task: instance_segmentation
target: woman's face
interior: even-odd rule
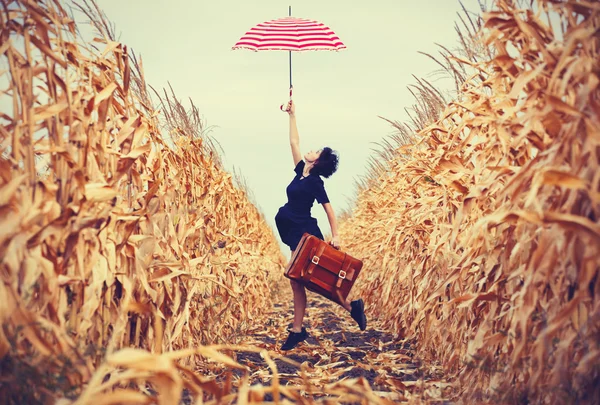
[[[321,153],[321,150],[315,151],[312,150],[305,154],[304,158],[306,162],[310,163],[314,163],[319,157]]]

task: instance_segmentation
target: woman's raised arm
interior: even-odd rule
[[[295,107],[292,100],[288,103],[286,111],[288,112],[289,116],[289,133],[291,149],[294,162],[295,167],[302,159],[302,155],[300,151],[299,135],[296,122]]]

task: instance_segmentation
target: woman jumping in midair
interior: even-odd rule
[[[321,176],[328,178],[337,170],[338,162],[338,156],[331,148],[325,147],[317,152],[311,151],[304,155],[304,161],[300,151],[294,104],[290,100],[286,110],[289,114],[290,140],[296,175],[286,190],[288,201],[284,206],[280,208],[275,218],[276,223],[281,239],[294,252],[302,236],[306,232],[324,240],[315,218],[311,217],[311,208],[315,200],[322,205],[327,215],[331,227],[332,239],[329,244],[338,249],[340,245],[335,214],[327,196]],[[294,321],[288,337],[281,350],[289,350],[307,338],[308,334],[306,330],[302,325],[307,301],[305,287],[294,280],[290,280],[293,292],[294,306]],[[367,321],[364,312],[364,304],[362,298],[352,302],[346,301],[343,306],[358,324],[361,330],[366,330]]]

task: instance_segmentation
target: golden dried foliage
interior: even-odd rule
[[[100,403],[178,403],[185,387],[197,401],[250,403],[277,402],[326,403],[332,399],[384,404],[401,397],[420,402],[402,387],[390,395],[376,394],[362,378],[323,384],[340,371],[317,376],[308,364],[298,364],[300,385],[280,385],[275,359],[294,363],[262,348],[237,345],[240,336],[271,308],[271,287],[279,282],[283,261],[273,234],[244,191],[236,188],[209,139],[202,135],[197,109],[187,112],[173,96],[162,99],[167,129],[159,127],[160,113],[152,106],[141,68],[122,45],[101,29],[93,47],[75,40],[76,25],[57,2],[0,1],[0,101],[12,107],[0,113],[0,346],[0,397],[19,402]],[[499,0],[485,19],[486,62],[456,61],[469,67],[452,72],[476,71],[437,120],[419,131],[416,144],[400,146],[371,163],[373,176],[360,190],[355,210],[340,227],[347,252],[366,260],[357,291],[389,329],[415,341],[424,360],[438,361],[467,402],[492,401],[599,402],[599,358],[600,156],[599,45],[600,11],[595,2],[538,0],[528,11],[507,0]],[[253,383],[248,368],[234,360],[238,351],[259,353],[269,367],[271,386]],[[412,125],[425,123],[427,115],[439,110],[441,97],[435,105],[426,104]],[[398,145],[412,138],[404,125]],[[544,13],[551,9],[557,18],[551,26]]]
[[[172,143],[166,143],[159,127],[159,115],[142,92],[132,91],[134,81],[144,86],[142,72],[137,77],[127,47],[104,36],[93,39],[98,51],[76,39],[76,25],[58,2],[22,1],[0,2],[0,61],[6,69],[1,72],[1,102],[11,108],[0,113],[0,316],[0,353],[3,381],[0,396],[23,402],[44,401],[85,390],[77,403],[149,402],[149,396],[129,390],[128,382],[151,381],[162,394],[160,403],[171,403],[181,392],[185,375],[192,375],[185,383],[222,396],[215,383],[202,381],[187,369],[204,364],[208,359],[235,366],[233,360],[205,344],[235,343],[255,317],[271,307],[271,288],[281,277],[283,258],[270,227],[221,165],[218,156],[204,138],[190,133],[194,128],[180,128],[169,133]],[[124,391],[98,396],[121,383]]]
[[[457,100],[448,105],[438,119],[421,130],[415,144],[398,148],[385,171],[360,192],[354,212],[340,227],[347,251],[366,260],[357,292],[367,299],[371,315],[383,319],[396,333],[414,339],[423,358],[438,359],[467,402],[498,401],[513,403],[537,400],[547,403],[600,403],[600,296],[600,87],[600,9],[597,2],[537,0],[531,9],[519,9],[512,1],[499,0],[493,11],[485,14],[484,42],[495,51],[492,59],[470,65],[478,71],[462,85]]]

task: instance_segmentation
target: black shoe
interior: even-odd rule
[[[293,332],[292,330],[288,331],[290,332],[286,341],[281,348],[281,350],[289,350],[293,348],[299,343],[305,340],[308,336],[308,334],[305,328],[303,327],[301,332]]]
[[[364,313],[364,303],[362,299],[351,301],[351,316],[358,324],[361,331],[365,330],[367,326],[367,319]]]

